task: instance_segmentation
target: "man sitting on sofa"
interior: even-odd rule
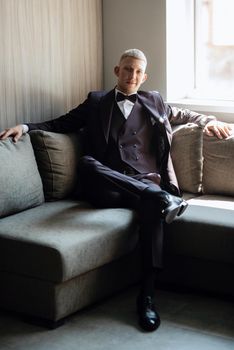
[[[165,104],[158,92],[151,92],[139,91],[140,87],[148,77],[145,72],[147,63],[144,53],[137,49],[131,49],[123,52],[118,65],[113,69],[118,81],[115,88],[109,92],[91,92],[86,100],[77,107],[61,117],[41,123],[20,125],[7,129],[0,133],[0,140],[11,136],[15,142],[27,131],[38,129],[60,133],[79,132],[82,128],[84,133],[85,154],[80,160],[78,168],[81,186],[80,193],[86,200],[99,207],[126,207],[135,209],[139,214],[140,237],[142,249],[142,285],[137,301],[137,307],[140,326],[147,331],[152,331],[158,328],[160,322],[160,318],[154,306],[154,283],[156,270],[162,267],[163,235],[163,222],[170,224],[176,217],[182,215],[188,204],[181,198],[176,177],[170,155],[170,146],[172,138],[171,124],[181,124],[192,122],[204,127],[204,131],[207,135],[225,138],[229,136],[231,132],[228,124],[219,122],[213,116],[206,116],[187,110],[177,109]]]

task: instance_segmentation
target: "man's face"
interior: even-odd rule
[[[131,57],[127,57],[123,59],[122,59],[119,65],[115,67],[114,72],[118,79],[117,82],[117,88],[121,91],[126,94],[131,94],[137,92],[141,85],[147,79],[147,75],[145,73],[146,65],[144,61],[143,60]]]

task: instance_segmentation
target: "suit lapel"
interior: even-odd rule
[[[144,93],[139,92],[138,94],[139,100],[145,108],[149,111],[151,120],[153,126],[159,126],[159,131],[160,129],[162,133],[166,132],[166,136],[169,143],[170,144],[171,144],[172,136],[172,132],[170,124],[166,114],[165,105],[162,103],[160,99],[155,99],[154,95],[153,94],[145,96]]]
[[[150,100],[148,95],[147,97],[143,95],[139,92],[138,95],[139,100],[150,113],[153,118],[157,121],[161,123],[164,123],[164,118],[159,112],[155,105],[156,101],[152,98],[150,98]]]
[[[100,108],[102,127],[104,134],[106,142],[108,142],[109,135],[111,123],[113,109],[114,103],[115,97],[114,99],[115,94],[115,90],[112,90],[104,96],[103,97],[100,103]]]

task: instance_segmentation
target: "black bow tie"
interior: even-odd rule
[[[116,96],[116,101],[119,102],[124,100],[127,99],[132,102],[135,103],[137,98],[137,94],[133,94],[128,96],[129,95],[125,95],[119,92],[118,92]]]

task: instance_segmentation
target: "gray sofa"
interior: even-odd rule
[[[1,165],[0,180],[0,307],[44,320],[49,326],[55,326],[62,322],[64,318],[80,309],[128,286],[139,281],[141,273],[139,261],[140,249],[136,214],[132,210],[120,208],[96,209],[87,203],[79,201],[73,196],[75,187],[79,179],[76,169],[77,162],[82,152],[82,143],[77,136],[51,133],[40,131],[33,131],[15,144],[9,139],[0,142],[0,161]],[[159,283],[190,287],[209,292],[234,296],[234,161],[234,137],[222,141],[203,136],[202,129],[192,123],[175,128],[172,147],[172,156],[181,189],[190,205],[184,215],[165,227],[165,249],[164,268],[159,275]]]

